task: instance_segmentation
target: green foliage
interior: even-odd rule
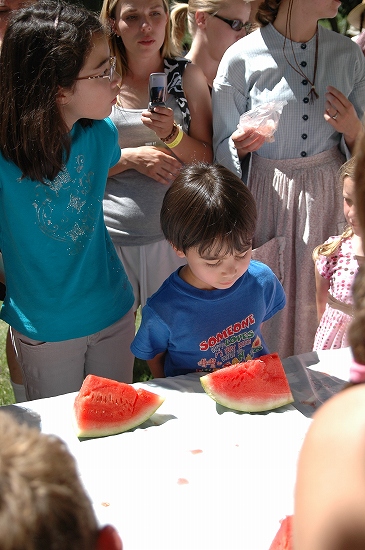
[[[361,4],[362,0],[342,0],[341,6],[339,8],[339,14],[345,17],[349,14],[349,12],[353,9],[359,4]]]
[[[133,382],[143,382],[148,380],[152,378],[152,376],[146,361],[136,358],[135,357],[134,365]],[[139,307],[137,311],[136,318],[136,332],[140,326],[141,318],[141,308]]]
[[[8,325],[0,320],[0,406],[14,403],[14,397],[10,381],[6,358],[5,347]],[[2,303],[0,301],[0,308]]]

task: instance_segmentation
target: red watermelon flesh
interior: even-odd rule
[[[271,544],[269,550],[293,550],[292,533],[292,520],[293,516],[291,515],[286,517],[280,521],[281,524],[279,529],[276,534],[276,535]]]
[[[290,403],[294,401],[282,363],[277,353],[262,356],[258,359],[235,364],[221,369],[201,377],[201,383],[206,393],[213,399],[220,404],[232,409],[247,412],[259,412],[274,409]]]
[[[148,419],[160,406],[165,399],[160,396],[144,389],[136,389],[132,385],[93,375],[88,375],[85,379],[74,403],[74,420],[77,437],[97,437],[111,435],[126,431],[139,425]]]

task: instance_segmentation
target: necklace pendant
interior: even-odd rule
[[[318,94],[314,85],[312,85],[310,90],[308,94],[310,101],[311,104],[313,104],[315,100],[319,98],[319,94]]]

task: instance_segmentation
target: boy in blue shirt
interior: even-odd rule
[[[150,297],[142,311],[141,325],[130,348],[136,357],[146,360],[154,377],[174,376],[194,372],[208,372],[234,363],[248,360],[269,353],[261,333],[261,324],[285,306],[285,295],[282,286],[269,267],[251,259],[253,237],[257,218],[255,201],[251,193],[238,177],[222,166],[199,163],[184,167],[165,195],[161,211],[161,224],[165,237],[171,244],[179,257],[186,258],[187,264],[173,273],[154,295]]]

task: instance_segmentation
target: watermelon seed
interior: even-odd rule
[[[187,479],[183,478],[179,478],[177,482],[180,486],[181,485],[189,484],[189,481]]]

